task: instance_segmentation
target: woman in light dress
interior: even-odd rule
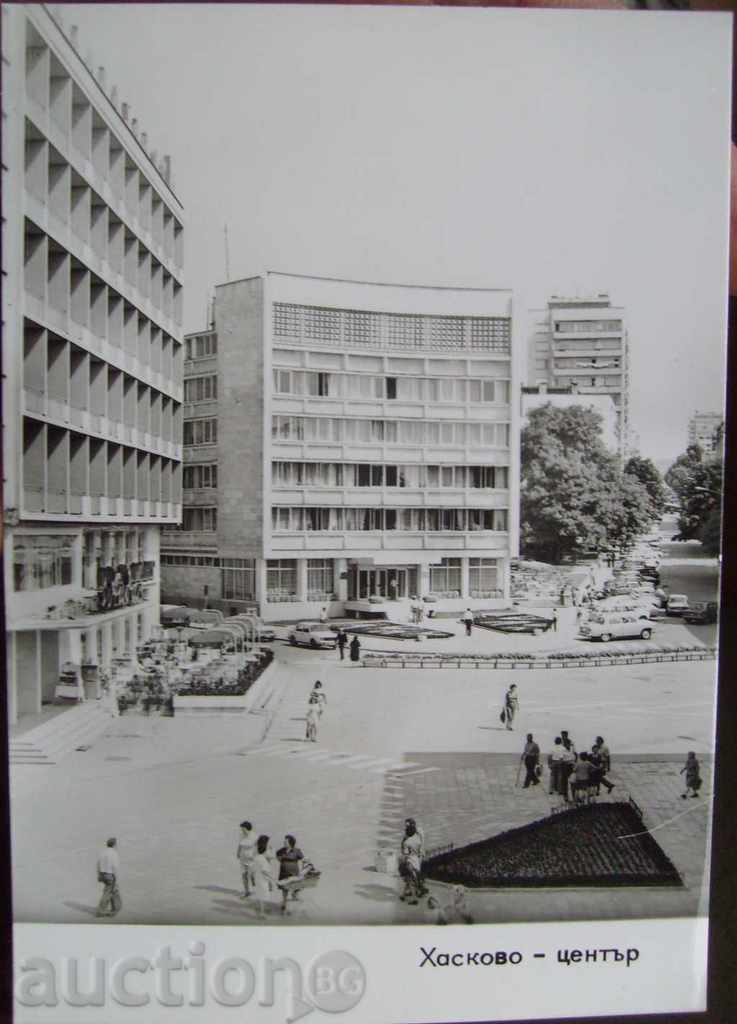
[[[269,846],[269,837],[261,834],[256,841],[256,853],[252,862],[253,891],[257,901],[257,916],[262,919],[267,916],[265,912],[265,901],[272,890],[276,887],[275,864],[274,858]]]

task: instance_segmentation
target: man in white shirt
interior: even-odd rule
[[[119,873],[119,856],[117,850],[117,841],[114,837],[108,839],[105,847],[99,857],[97,863],[98,881],[104,885],[103,892],[98,905],[96,917],[114,916],[121,909],[122,903],[117,881]]]

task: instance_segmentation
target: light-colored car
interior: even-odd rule
[[[689,609],[689,603],[687,595],[683,594],[671,594],[667,600],[666,609],[667,616],[679,616]]]
[[[614,639],[638,638],[648,640],[652,635],[655,627],[646,619],[638,617],[637,612],[613,612],[605,614],[593,614],[580,628],[580,634],[583,639],[607,641]]]
[[[320,648],[336,649],[337,635],[325,625],[319,622],[306,621],[297,623],[289,634],[289,642],[296,646],[307,646],[315,649]]]

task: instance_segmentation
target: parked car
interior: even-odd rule
[[[297,623],[289,635],[289,643],[295,646],[307,646],[315,649],[320,648],[326,648],[335,649],[337,641],[337,636],[331,629],[322,623],[305,621]]]
[[[638,638],[646,640],[652,636],[654,629],[647,619],[639,618],[635,612],[627,613],[593,614],[580,628],[580,636],[585,639],[598,640],[605,642],[614,639]]]
[[[666,614],[669,616],[680,616],[689,609],[689,604],[687,595],[683,594],[671,594],[668,598],[666,606]]]
[[[265,626],[258,627],[256,638],[258,642],[273,642],[276,638],[276,633],[273,628]]]
[[[683,614],[683,621],[692,624],[700,624],[715,623],[718,618],[718,602],[713,601],[711,602],[699,602],[688,608]]]

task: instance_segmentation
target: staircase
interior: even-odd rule
[[[95,740],[111,722],[110,708],[101,701],[90,701],[70,709],[15,739],[11,737],[9,744],[9,764],[14,765],[52,765],[79,746]]]

